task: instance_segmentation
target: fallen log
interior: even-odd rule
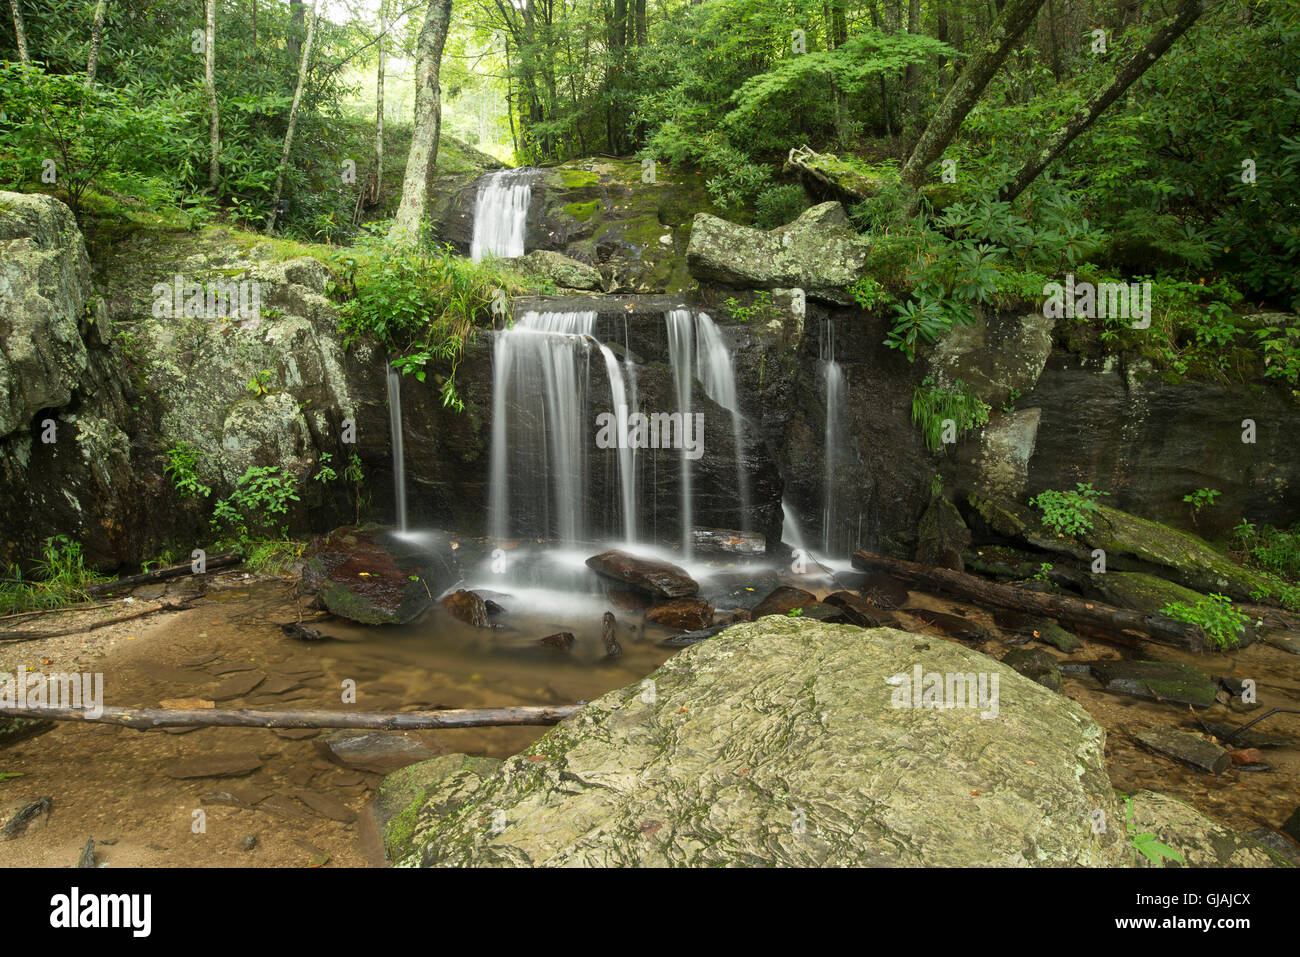
[[[133,613],[58,631],[32,632],[0,632],[0,641],[26,641],[80,634],[165,611],[175,612],[188,610],[193,606],[188,603],[179,604],[166,603],[162,605]]]
[[[143,585],[176,578],[192,573],[192,563],[182,564],[122,578],[114,581],[91,586],[85,590],[87,595],[94,597],[111,594],[115,592]],[[209,571],[238,564],[243,561],[243,556],[237,552],[230,552],[207,557],[205,561],[205,570]]]
[[[285,711],[264,711],[245,709],[161,709],[103,708],[98,716],[93,717],[83,708],[0,708],[0,715],[33,718],[103,723],[141,730],[176,727],[341,728],[375,730],[420,730],[500,726],[530,726],[553,725],[576,712],[582,704],[556,706],[527,706],[386,713],[382,712],[340,712],[320,710]]]
[[[1198,626],[1156,614],[1148,614],[1081,599],[1030,591],[988,581],[960,572],[859,551],[852,558],[853,567],[866,571],[884,571],[932,590],[947,592],[978,604],[1010,609],[1054,619],[1066,627],[1075,626],[1097,632],[1114,641],[1132,645],[1138,640],[1146,640],[1194,651],[1203,651],[1207,645],[1203,630]]]

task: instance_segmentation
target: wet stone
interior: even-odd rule
[[[272,731],[278,737],[289,740],[302,740],[318,737],[321,733],[321,729],[316,729],[277,728]]]
[[[1221,773],[1230,766],[1230,755],[1225,749],[1194,733],[1171,728],[1154,728],[1136,735],[1137,740],[1147,747],[1165,756],[1212,774]]]
[[[206,755],[175,762],[163,771],[167,776],[176,779],[185,779],[215,777],[235,777],[249,774],[257,770],[262,766],[262,762],[256,755],[249,753],[227,753]]]
[[[215,701],[222,701],[242,697],[256,688],[266,680],[266,673],[259,671],[254,671],[236,675],[221,682],[210,693],[210,698]]]
[[[343,823],[353,823],[357,818],[357,813],[353,810],[337,800],[321,793],[307,790],[298,790],[292,793],[295,798],[316,813],[333,820]]]
[[[441,601],[441,606],[456,618],[475,627],[485,628],[489,626],[488,612],[484,600],[475,592],[459,589],[444,597]]]
[[[779,586],[763,598],[761,602],[752,609],[754,619],[772,615],[788,615],[794,608],[802,608],[818,604],[818,600],[811,592],[791,586]]]
[[[1061,687],[1061,675],[1053,656],[1043,648],[1017,648],[1007,653],[1000,661],[1017,672],[1054,691],[1059,691]]]
[[[434,757],[435,753],[413,736],[402,733],[341,731],[325,735],[316,742],[316,746],[325,756],[338,763],[352,768],[386,774],[411,764]]]
[[[620,550],[611,550],[586,559],[586,565],[601,575],[625,583],[666,598],[692,597],[698,593],[699,585],[685,570],[669,562],[632,555]]]
[[[1119,661],[1093,663],[1093,674],[1109,692],[1133,695],[1138,697],[1204,707],[1214,704],[1217,687],[1207,675],[1187,665],[1169,662],[1123,660]]]
[[[894,625],[896,620],[893,615],[870,601],[850,591],[841,591],[829,594],[824,603],[839,609],[842,620],[846,623],[865,628],[870,628]]]
[[[659,603],[645,611],[645,621],[671,628],[679,628],[685,630],[696,630],[707,627],[713,622],[714,607],[703,599],[691,598],[682,598]]]

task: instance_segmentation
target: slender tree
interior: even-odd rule
[[[429,0],[418,41],[415,68],[416,78],[415,121],[398,211],[389,237],[397,241],[416,242],[426,205],[429,181],[435,171],[441,118],[441,96],[440,77],[441,61],[449,27],[452,0]]]
[[[1196,21],[1206,8],[1205,0],[1182,0],[1175,14],[1118,72],[1111,83],[1091,97],[1066,124],[1054,132],[1035,156],[1020,169],[1012,183],[1002,190],[1001,198],[1009,202],[1019,196],[1076,137],[1090,126],[1103,111],[1113,103],[1163,55]]]
[[[207,96],[210,120],[210,149],[209,184],[215,191],[219,181],[219,149],[220,143],[218,103],[215,84],[215,40],[216,0],[206,0],[205,7],[206,22],[205,27],[205,88]]]
[[[316,25],[318,0],[313,0],[307,28],[306,39],[303,45],[299,65],[297,84],[291,106],[281,159],[277,172],[270,212],[265,230],[268,235],[273,233],[278,215],[278,210],[291,151],[297,117],[306,80]]]
[[[31,62],[28,47],[24,24],[18,0],[10,0],[10,3],[14,25],[16,39],[21,65],[25,67],[30,66]]]
[[[85,83],[87,90],[94,84],[102,41],[105,20],[109,0],[97,0],[93,22],[90,49],[88,59]]]
[[[957,79],[947,93],[917,142],[901,171],[901,179],[915,190],[923,184],[928,167],[937,160],[951,141],[995,73],[1010,53],[1019,38],[1031,24],[1045,0],[1007,0],[980,48],[971,57]]]
[[[381,0],[379,12],[378,64],[377,69],[375,138],[374,175],[374,197],[377,201],[382,183],[384,105],[386,34],[388,27],[386,1]]]

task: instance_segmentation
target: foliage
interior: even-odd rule
[[[208,497],[211,493],[211,488],[200,481],[197,470],[200,459],[199,451],[186,443],[181,443],[165,451],[168,461],[163,473],[169,477],[182,498],[195,497]]]
[[[1288,529],[1279,529],[1269,525],[1258,526],[1243,519],[1234,530],[1234,541],[1246,554],[1250,564],[1290,582],[1300,582],[1300,523]]]
[[[286,521],[290,503],[300,501],[293,476],[282,466],[250,466],[237,481],[235,489],[229,497],[219,500],[215,505],[211,522],[214,529],[230,537],[233,542],[242,546],[257,539],[261,536],[282,539],[286,537]]]
[[[44,539],[41,558],[36,561],[32,577],[26,577],[17,565],[9,565],[0,581],[0,614],[9,614],[23,611],[53,608],[88,600],[86,588],[106,579],[85,566],[81,545],[63,534]]]
[[[1093,489],[1091,483],[1076,483],[1076,491],[1045,490],[1029,500],[1042,512],[1044,524],[1062,534],[1074,536],[1091,531],[1094,517],[1099,508],[1098,498],[1110,494]]]
[[[1130,844],[1147,859],[1158,866],[1163,866],[1163,860],[1171,860],[1181,864],[1186,864],[1185,858],[1174,849],[1159,841],[1156,835],[1150,832],[1138,833],[1136,827],[1132,824],[1133,812],[1132,797],[1125,796],[1126,809],[1125,824]]]
[[[1211,594],[1191,605],[1181,602],[1166,603],[1160,610],[1163,615],[1201,627],[1208,639],[1220,650],[1232,649],[1239,645],[1249,621],[1248,617],[1235,609],[1229,598],[1220,594]]]
[[[767,229],[778,227],[792,222],[809,207],[804,188],[797,184],[783,184],[766,187],[759,193],[755,202],[755,225]]]
[[[858,306],[866,310],[870,310],[889,300],[890,296],[881,283],[871,276],[863,275],[850,286],[848,291]]]
[[[339,312],[339,327],[349,347],[365,335],[371,336],[393,355],[392,366],[424,382],[430,362],[451,370],[442,385],[443,404],[459,409],[463,407],[455,391],[454,375],[464,347],[476,328],[490,325],[492,302],[521,288],[519,279],[491,262],[473,263],[446,246],[432,248],[391,244],[380,240],[344,258],[341,269],[342,281],[333,287],[334,294],[346,297]]]
[[[935,383],[932,377],[927,377],[914,391],[911,414],[912,422],[921,429],[927,448],[932,452],[938,450],[943,443],[945,422],[952,421],[957,434],[987,424],[990,407],[979,399],[960,379],[949,390]]]
[[[736,298],[730,297],[723,301],[723,305],[735,321],[742,322],[762,321],[774,317],[776,313],[776,308],[771,293],[766,290],[758,290],[753,293],[750,304],[743,307]]]
[[[1203,488],[1199,488],[1184,496],[1183,501],[1191,505],[1193,518],[1204,508],[1213,505],[1216,498],[1221,495],[1221,491]]]

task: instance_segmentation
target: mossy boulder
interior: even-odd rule
[[[1197,592],[1153,575],[1136,572],[1109,571],[1103,574],[1092,575],[1091,581],[1093,586],[1109,604],[1157,614],[1167,603],[1176,602],[1194,605],[1202,600],[1204,596]]]
[[[1291,867],[1282,856],[1251,837],[1209,818],[1187,803],[1156,792],[1144,790],[1131,795],[1132,818],[1125,823],[1134,835],[1153,834],[1157,840],[1177,853],[1180,859],[1155,861],[1134,851],[1135,865],[1142,867],[1234,868],[1239,867]]]
[[[371,808],[382,834],[385,851],[390,860],[398,860],[410,851],[420,813],[433,799],[435,807],[443,809],[457,805],[466,798],[501,765],[501,760],[455,753],[444,755],[408,766],[384,777]]]
[[[706,213],[696,214],[687,251],[687,265],[696,279],[745,288],[801,288],[808,297],[839,305],[849,305],[853,301],[846,289],[862,274],[870,244],[851,227],[843,208],[837,201],[810,207],[792,223],[767,231],[742,226]]]
[[[1118,829],[1095,835],[1089,821],[1098,809],[1114,820],[1119,810],[1104,769],[1104,733],[1079,706],[982,655],[955,644],[890,629],[872,630],[772,617],[734,627],[675,656],[646,680],[597,699],[477,784],[453,773],[429,791],[408,850],[397,863],[405,866],[908,865],[1118,865],[1129,861]],[[894,707],[902,679],[910,681],[914,664],[929,672],[997,676],[998,717],[988,721],[974,709]]]

